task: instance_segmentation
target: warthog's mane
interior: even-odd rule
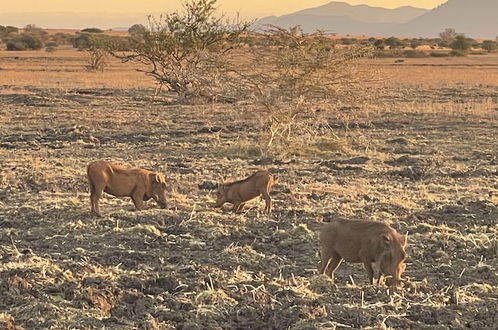
[[[250,180],[251,179],[257,174],[261,172],[262,171],[259,171],[244,179],[224,184],[227,188],[228,187],[238,184],[243,183]]]

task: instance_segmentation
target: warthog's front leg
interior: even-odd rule
[[[262,195],[262,197],[265,201],[265,207],[264,212],[268,214],[270,214],[271,210],[271,206],[272,202],[271,198],[267,192],[264,192]]]
[[[137,210],[142,210],[144,205],[143,196],[143,194],[139,192],[135,192],[131,197],[133,202],[136,209]]]
[[[342,258],[336,253],[332,250],[328,249],[323,249],[322,252],[321,259],[321,263],[319,271],[320,274],[324,274],[328,276],[333,279],[334,272],[338,268],[342,261]]]
[[[364,262],[364,266],[367,272],[369,280],[369,282],[372,286],[374,283],[374,271],[371,262]]]

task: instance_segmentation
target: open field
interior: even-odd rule
[[[153,101],[154,82],[129,66],[113,60],[103,74],[84,71],[85,53],[69,50],[53,52],[0,52],[0,327],[35,329],[328,329],[336,328],[493,329],[498,323],[498,54],[465,58],[408,59],[397,65],[393,59],[365,60],[364,65],[375,67],[386,80],[380,86],[376,103],[365,105],[366,110],[350,120],[347,130],[339,118],[330,118],[331,134],[339,139],[333,150],[330,144],[317,148],[264,157],[254,145],[258,123],[248,104],[177,105],[165,94]],[[394,294],[386,287],[369,286],[362,265],[343,263],[336,273],[336,284],[317,274],[319,256],[315,230],[335,215],[391,222],[401,232],[409,232],[407,284]],[[151,201],[145,211],[134,212],[129,198],[104,197],[100,202],[103,218],[91,216],[85,172],[89,161],[104,158],[124,164],[164,171],[171,185],[168,207],[162,211]],[[256,200],[240,215],[212,208],[216,183],[222,178],[242,178],[258,168],[267,168],[278,178],[273,190],[274,211],[270,217],[262,214],[264,202]]]

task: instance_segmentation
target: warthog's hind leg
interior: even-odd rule
[[[90,191],[91,211],[93,212],[99,216],[101,215],[99,210],[99,206],[98,202],[101,197],[105,187],[101,185],[97,186],[91,182],[90,183]]]

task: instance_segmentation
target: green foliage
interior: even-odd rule
[[[466,55],[467,53],[461,50],[454,49],[450,52],[450,56],[459,57],[467,56]]]
[[[397,38],[393,37],[389,37],[391,38],[388,38],[384,41],[385,45],[389,46],[390,49],[396,49],[402,46],[403,44],[403,42]]]
[[[8,26],[4,26],[0,25],[0,40],[4,40],[12,34],[17,34],[19,30],[17,27]]]
[[[85,50],[99,48],[104,49],[108,43],[110,39],[110,37],[106,35],[102,34],[98,34],[88,33],[79,33],[73,40],[73,46],[79,50]]]
[[[41,49],[44,45],[43,41],[40,35],[36,34],[22,33],[9,38],[6,43],[6,50],[11,51],[33,50],[37,50]]]
[[[379,39],[375,40],[373,44],[376,49],[383,50],[385,48],[385,44],[383,39]]]
[[[450,53],[446,52],[433,52],[429,53],[429,56],[432,57],[446,57],[450,56]]]
[[[422,40],[418,39],[412,39],[410,42],[410,47],[414,50],[418,47],[422,45],[423,44]]]
[[[414,49],[412,50],[407,50],[403,52],[403,56],[409,58],[421,58],[430,56],[425,52],[423,51],[414,50]]]
[[[247,30],[249,23],[230,24],[221,16],[216,15],[217,0],[188,0],[183,3],[183,11],[166,14],[156,18],[149,16],[149,29],[138,28],[141,34],[137,37],[133,35],[130,42],[131,54],[116,54],[117,49],[112,49],[111,53],[122,60],[136,62],[144,64],[149,68],[143,72],[156,79],[160,86],[164,86],[178,94],[180,99],[184,99],[191,93],[205,96],[217,94],[217,85],[219,74],[216,78],[212,76],[216,71],[215,67],[219,67],[229,50],[239,45],[241,33]]]
[[[86,28],[81,30],[82,33],[103,33],[104,31],[98,28],[93,27],[91,28]]]
[[[454,40],[449,44],[449,46],[454,52],[455,56],[458,56],[466,54],[472,47],[475,42],[476,41],[470,38],[466,38],[465,35],[461,34],[461,35],[456,36]]]
[[[342,44],[346,45],[350,45],[357,44],[358,42],[358,40],[354,38],[341,38],[340,40]]]
[[[147,29],[144,25],[140,24],[134,24],[128,29],[128,33],[132,36],[142,36],[145,32],[146,34]]]
[[[48,52],[54,52],[57,48],[58,45],[57,42],[52,41],[45,43],[45,50]]]
[[[50,37],[51,42],[55,42],[58,46],[61,45],[72,45],[74,41],[75,37],[74,35],[66,33],[62,33],[60,32],[53,35]]]
[[[498,42],[491,40],[486,40],[482,42],[481,47],[483,49],[489,52],[493,52],[494,50],[498,49]]]

